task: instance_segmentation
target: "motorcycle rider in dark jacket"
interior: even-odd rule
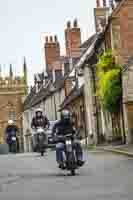
[[[12,137],[15,137],[16,139],[17,145],[18,145],[18,141],[17,134],[19,131],[18,127],[14,124],[13,120],[9,120],[8,122],[8,126],[7,126],[5,131],[6,135],[6,141],[9,147],[9,152],[13,151],[12,150],[11,145],[12,147]],[[16,147],[18,148],[18,146]]]
[[[44,129],[49,127],[50,124],[48,119],[47,117],[43,115],[43,110],[40,108],[38,108],[37,110],[36,108],[35,115],[32,120],[31,124],[31,128],[37,130],[37,128],[41,128],[40,127]],[[40,143],[39,134],[37,134],[34,139],[36,144],[36,146],[35,144],[36,148],[39,148]],[[45,143],[45,144],[47,147],[46,143],[47,145],[47,140],[46,135],[44,135],[41,142]]]
[[[56,157],[57,163],[58,163],[60,168],[65,168],[63,161],[63,156],[62,152],[64,151],[64,146],[63,141],[62,141],[59,139],[58,138],[59,135],[66,135],[72,133],[74,137],[76,134],[76,130],[73,125],[71,118],[71,113],[67,110],[63,110],[61,113],[61,120],[54,125],[53,130],[53,138],[57,138],[56,151]],[[78,141],[74,141],[74,145],[76,152],[78,161],[78,165],[81,166],[84,164],[83,157],[83,153],[81,145],[79,141],[77,140]]]
[[[43,110],[40,108],[38,108],[35,113],[35,117],[33,117],[31,124],[31,128],[35,128],[35,129],[39,127],[40,127],[44,128],[49,127],[50,123],[49,125],[49,121],[46,116],[43,115]]]

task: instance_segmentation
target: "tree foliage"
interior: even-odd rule
[[[115,63],[115,58],[111,51],[110,50],[106,52],[100,57],[99,62],[97,65],[97,67],[99,83],[98,95],[102,101],[103,107],[108,111],[111,113],[115,113],[119,111],[120,105],[120,101],[122,93],[121,80],[121,67]]]

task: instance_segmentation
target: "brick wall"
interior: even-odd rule
[[[78,28],[77,20],[75,20],[73,26],[74,27],[71,27],[71,23],[69,21],[67,24],[67,28],[65,30],[65,38],[66,52],[66,56],[71,57],[79,57],[80,53],[81,37],[81,32],[79,26]]]
[[[46,37],[45,48],[44,46],[45,50],[45,56],[47,71],[52,71],[53,67],[53,63],[59,61],[60,59],[60,45],[58,41],[56,36],[53,38],[51,35],[50,38]]]
[[[120,15],[120,28],[121,44],[121,59],[122,63],[125,63],[128,59],[130,57],[133,55],[133,1],[131,0],[127,0],[129,1],[125,1],[125,3],[121,9],[120,10],[119,17]]]

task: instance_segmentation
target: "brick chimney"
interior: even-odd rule
[[[102,32],[106,25],[108,16],[109,16],[109,8],[107,6],[106,0],[101,0],[103,1],[97,0],[96,0],[96,4],[97,6],[98,7],[94,8],[94,12],[95,22],[96,32]]]
[[[133,36],[133,1],[130,1],[130,3],[127,3],[125,6],[121,7],[120,12],[119,10],[120,20],[120,30],[121,46],[120,50],[121,58],[121,64],[123,64],[127,63],[128,59],[133,56],[133,44],[132,40]]]
[[[71,23],[69,20],[67,23],[67,28],[65,30],[65,41],[66,51],[66,55],[69,57],[78,57],[80,56],[80,52],[81,38],[81,31],[79,27],[78,28],[78,24],[77,20],[74,20],[73,25],[73,27],[71,27]]]
[[[45,52],[46,68],[47,73],[48,71],[52,71],[53,69],[53,65],[51,65],[55,62],[60,60],[60,45],[58,41],[57,36],[51,37],[53,36],[48,37],[48,35],[45,40],[45,44],[44,49],[45,47]]]

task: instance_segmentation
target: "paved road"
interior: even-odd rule
[[[91,153],[87,154],[87,162],[85,166],[79,171],[76,177],[67,176],[67,175],[56,168],[56,164],[53,152],[49,152],[48,156],[44,159],[35,154],[27,154],[3,156],[0,157],[0,200],[75,200],[82,200],[133,200],[133,160],[126,157],[115,155],[108,153]]]

